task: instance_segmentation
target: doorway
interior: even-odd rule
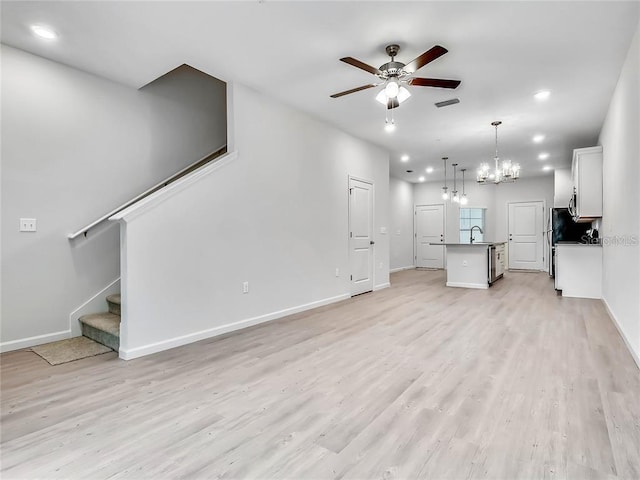
[[[349,252],[351,291],[352,296],[372,291],[373,287],[374,246],[373,233],[373,183],[349,177]]]
[[[415,257],[416,267],[440,269],[444,269],[444,245],[432,245],[434,244],[444,244],[444,204],[437,204],[433,205],[420,205],[415,207]]]
[[[544,201],[535,201],[533,202],[517,202],[508,204],[508,234],[509,238],[508,261],[509,269],[544,270],[544,244],[543,240],[544,222]]]

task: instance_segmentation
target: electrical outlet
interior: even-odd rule
[[[19,231],[22,232],[36,232],[36,219],[34,218],[20,218],[20,226]]]
[[[339,268],[336,268],[335,271],[335,276],[338,277],[340,276]]]
[[[467,260],[463,260],[462,265],[463,267],[467,267],[468,265],[468,264]]]
[[[383,267],[383,262],[380,262],[379,265],[379,269],[382,269]]]
[[[243,284],[243,293],[245,294],[249,293],[249,282],[247,281],[246,280]]]

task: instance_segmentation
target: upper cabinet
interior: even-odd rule
[[[567,168],[557,169],[554,170],[554,207],[559,208],[567,208],[573,193],[573,187],[571,175],[571,170],[568,166]]]
[[[573,217],[576,222],[590,222],[597,218],[602,217],[603,159],[603,151],[601,146],[596,147],[584,148],[574,150],[573,155],[571,175],[572,175],[573,195],[570,201],[569,208]]]

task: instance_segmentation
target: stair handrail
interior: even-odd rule
[[[219,157],[227,153],[227,146],[226,144],[203,157],[192,164],[175,173],[137,196],[77,231],[68,235],[68,240],[73,240],[82,235],[87,236],[88,231],[94,228],[108,219],[112,216],[138,202],[159,190],[165,187],[195,170],[209,163]]]

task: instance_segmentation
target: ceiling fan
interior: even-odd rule
[[[386,47],[386,52],[392,60],[376,68],[362,62],[352,57],[344,57],[339,60],[366,71],[378,77],[381,81],[377,83],[372,83],[331,95],[330,98],[338,98],[353,93],[385,84],[385,88],[375,98],[390,109],[397,107],[411,95],[403,85],[434,87],[456,89],[462,81],[453,80],[415,77],[411,76],[419,69],[448,52],[444,47],[436,45],[407,64],[395,61],[396,57],[400,50],[399,45],[393,44]]]

